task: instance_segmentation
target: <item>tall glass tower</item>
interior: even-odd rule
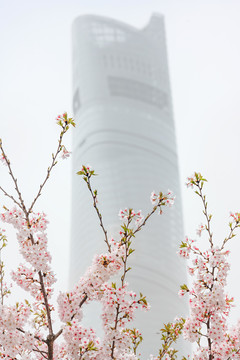
[[[137,292],[141,291],[146,296],[152,308],[150,312],[140,314],[135,324],[142,332],[145,340],[142,352],[147,360],[147,354],[157,352],[160,337],[157,333],[165,322],[172,321],[176,315],[186,315],[186,305],[177,296],[180,284],[186,281],[185,267],[176,254],[179,242],[183,237],[183,225],[176,145],[165,38],[164,20],[161,15],[156,14],[151,17],[148,25],[140,30],[116,20],[103,17],[89,15],[77,17],[73,25],[73,108],[77,126],[73,136],[72,238],[70,279],[73,284],[90,264],[94,253],[104,250],[105,244],[97,217],[92,206],[89,192],[76,174],[83,164],[91,164],[99,176],[94,178],[93,182],[99,193],[99,205],[105,226],[113,237],[118,235],[120,223],[118,213],[120,208],[131,207],[137,210],[141,209],[145,215],[151,210],[150,195],[151,191],[166,191],[170,188],[176,195],[176,201],[173,209],[164,209],[164,215],[154,216],[134,241],[135,253],[130,257],[133,270],[128,273],[128,281],[132,289]],[[97,316],[92,312],[92,319]]]

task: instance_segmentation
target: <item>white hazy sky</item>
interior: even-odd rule
[[[82,14],[98,14],[112,17],[138,27],[145,27],[153,11],[164,14],[165,18],[169,64],[179,156],[185,226],[185,233],[194,237],[196,227],[201,221],[201,210],[199,201],[184,185],[186,177],[199,170],[210,180],[207,189],[210,209],[213,214],[213,231],[218,241],[226,236],[229,211],[240,211],[240,172],[239,165],[240,143],[240,20],[240,1],[236,0],[65,0],[36,1],[28,0],[0,0],[0,107],[1,111],[0,134],[26,199],[30,202],[35,193],[51,159],[51,154],[56,147],[56,131],[55,118],[57,114],[66,111],[71,112],[71,26],[74,18]],[[67,288],[67,271],[69,262],[71,167],[70,161],[62,161],[55,170],[36,208],[48,212],[50,223],[49,227],[50,249],[54,252],[53,265],[59,279],[59,288]],[[235,312],[240,318],[240,290],[238,286],[240,239],[234,238],[231,245],[233,253],[231,257],[232,269],[229,284],[230,293],[235,296],[237,305]],[[11,231],[7,262],[12,267],[18,260],[16,256],[16,244]],[[0,167],[0,182],[10,189],[5,167]],[[71,148],[70,135],[64,144]],[[1,204],[9,202],[0,194]]]

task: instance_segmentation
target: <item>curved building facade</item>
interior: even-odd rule
[[[164,209],[163,215],[152,217],[146,227],[137,235],[133,246],[136,250],[131,259],[132,270],[128,273],[128,281],[132,289],[137,292],[141,291],[146,296],[152,308],[150,312],[139,314],[135,324],[143,334],[144,342],[141,352],[147,360],[147,354],[157,353],[160,337],[157,333],[164,323],[173,320],[176,315],[185,315],[187,310],[186,305],[178,297],[179,285],[186,282],[186,273],[184,265],[176,254],[179,242],[183,237],[183,225],[176,145],[169,77],[163,16],[153,15],[146,27],[140,30],[116,20],[90,15],[77,17],[73,25],[73,108],[77,126],[73,136],[72,236],[70,277],[73,284],[90,264],[94,254],[106,248],[97,217],[92,206],[90,194],[76,173],[83,164],[91,164],[99,176],[93,179],[93,187],[99,190],[99,205],[104,223],[110,234],[117,236],[120,224],[118,213],[120,208],[131,207],[137,210],[141,209],[145,215],[151,210],[150,195],[152,191],[166,191],[170,189],[177,195],[173,209]],[[97,316],[92,309],[91,319]]]

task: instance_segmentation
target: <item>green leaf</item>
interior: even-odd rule
[[[188,292],[189,290],[187,285],[185,284],[184,284],[180,286],[181,289]]]
[[[180,245],[180,248],[184,248],[187,247],[187,243],[186,243],[182,241]]]

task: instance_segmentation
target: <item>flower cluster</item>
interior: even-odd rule
[[[67,358],[74,359],[79,359],[83,358],[87,360],[90,360],[94,358],[94,353],[98,350],[99,344],[99,340],[96,336],[94,331],[92,328],[88,329],[84,328],[78,321],[74,320],[63,328],[63,336],[66,343]]]
[[[206,228],[203,224],[200,224],[197,230],[196,231],[197,234],[200,238],[202,234],[202,233]]]
[[[193,188],[194,186],[198,186],[202,187],[204,183],[204,182],[208,181],[200,174],[202,173],[199,173],[195,172],[192,176],[187,178],[186,186],[189,187]]]
[[[17,284],[26,291],[30,292],[31,295],[37,300],[42,300],[41,284],[39,278],[37,270],[32,267],[30,268],[25,265],[21,264],[20,264],[17,269],[16,271],[12,271],[12,278],[15,282]],[[44,272],[43,281],[48,297],[52,296],[53,290],[52,285],[57,281],[53,272],[49,270],[45,274]]]
[[[91,165],[82,165],[82,166],[81,170],[77,172],[77,175],[81,175],[86,182],[88,180],[92,177],[90,176],[96,175],[94,170],[93,170]]]
[[[70,156],[71,152],[68,151],[64,145],[62,147],[62,153],[61,157],[62,159],[66,159]]]
[[[46,230],[48,222],[44,213],[32,213],[27,221],[23,212],[15,207],[11,210],[8,210],[0,215],[2,221],[13,225],[17,230],[17,237],[20,247],[20,252],[26,261],[31,264],[32,268],[38,271],[43,271],[43,273],[47,273],[50,269],[51,256],[47,248],[47,241]]]
[[[192,244],[196,241],[189,238],[187,236],[184,243],[183,241],[180,246],[179,253],[178,251],[179,256],[188,259],[189,257],[191,249],[192,250],[198,250],[198,248],[194,247],[192,247]]]
[[[119,216],[121,220],[125,220],[130,221],[135,220],[135,224],[138,225],[143,221],[144,217],[142,214],[141,210],[140,210],[137,212],[136,212],[132,209],[125,208],[124,210],[120,210],[119,212]]]
[[[0,342],[1,346],[0,349],[0,353],[2,357],[7,359],[11,358],[15,358],[19,353],[21,354],[24,349],[30,351],[32,348],[34,342],[32,337],[29,332],[18,331],[22,329],[28,319],[30,315],[30,309],[28,305],[23,303],[17,303],[16,306],[12,306],[2,305],[0,308]]]
[[[224,249],[225,245],[231,238],[235,236],[234,231],[239,226],[240,218],[239,213],[231,214],[233,221],[229,223],[230,231],[229,236],[224,239],[221,247],[214,246],[212,233],[210,229],[211,216],[208,212],[206,198],[206,196],[202,193],[205,180],[200,173],[194,173],[193,177],[188,179],[187,186],[195,188],[195,192],[201,199],[203,204],[206,221],[205,225],[201,225],[198,231],[199,236],[205,229],[208,237],[210,247],[206,250],[202,251],[195,245],[195,241],[187,238],[180,246],[179,255],[184,258],[189,259],[191,254],[192,266],[189,267],[189,273],[193,278],[192,287],[189,289],[187,285],[182,285],[178,295],[182,296],[188,293],[189,297],[190,314],[183,327],[183,337],[191,342],[196,342],[198,346],[194,354],[194,360],[221,360],[240,359],[240,324],[238,323],[234,328],[230,329],[228,325],[227,320],[230,311],[233,306],[233,298],[229,297],[225,292],[225,288],[227,281],[227,277],[230,266],[227,260],[229,252]]]
[[[56,117],[56,121],[58,125],[59,125],[63,128],[68,130],[68,126],[71,125],[75,127],[75,123],[73,119],[74,118],[69,118],[67,112],[66,112],[61,115],[59,115]]]
[[[230,216],[236,224],[239,224],[240,222],[240,213],[234,213],[230,212]]]
[[[161,191],[159,194],[155,193],[155,191],[152,192],[150,198],[152,204],[160,208],[160,212],[158,213],[162,214],[162,206],[166,205],[167,206],[171,207],[174,204],[175,198],[172,191],[170,190],[168,190],[167,194],[163,194]]]
[[[217,248],[212,248],[200,255],[197,255],[193,260],[193,267],[191,273],[196,279],[193,283],[192,289],[189,290],[186,286],[182,285],[180,295],[184,295],[187,291],[190,296],[190,315],[186,320],[184,327],[183,334],[184,338],[192,342],[199,342],[203,336],[210,340],[207,346],[201,345],[194,356],[194,359],[209,359],[210,354],[214,358],[223,360],[229,358],[230,353],[235,354],[233,358],[240,359],[239,348],[237,349],[234,342],[230,341],[231,338],[227,323],[227,317],[233,305],[233,298],[229,298],[224,289],[228,272],[230,267],[227,258],[229,252],[221,250]],[[228,350],[226,352],[226,340],[229,339]],[[203,354],[208,354],[207,357],[203,357]],[[209,343],[211,345],[209,350]]]

